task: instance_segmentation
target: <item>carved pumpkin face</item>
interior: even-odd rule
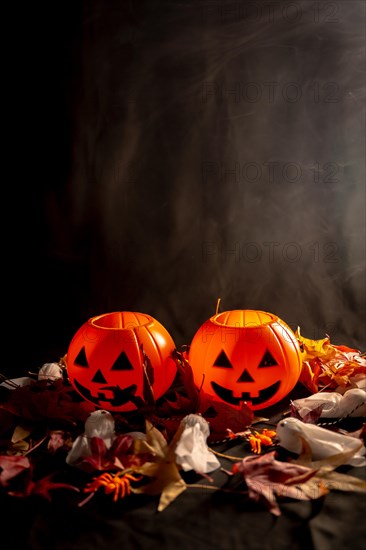
[[[70,344],[67,355],[67,371],[72,385],[83,398],[100,408],[121,412],[135,410],[144,404],[143,392],[144,388],[144,353],[151,365],[148,375],[155,399],[163,395],[173,382],[176,372],[176,365],[172,355],[175,345],[167,330],[154,318],[146,314],[131,312],[114,312],[91,318],[77,331]]]
[[[215,400],[221,401],[237,407],[244,401],[254,410],[262,409],[274,404],[286,396],[295,386],[299,378],[301,370],[301,359],[299,345],[293,332],[284,322],[274,315],[266,312],[250,310],[235,310],[217,314],[204,323],[194,336],[189,351],[189,361],[192,367],[195,384]]]

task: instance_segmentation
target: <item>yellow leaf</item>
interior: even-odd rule
[[[140,440],[142,448],[146,448],[141,452],[149,452],[155,456],[163,458],[165,457],[168,446],[168,443],[160,431],[154,427],[150,421],[146,420],[145,424],[146,428],[146,440]]]
[[[29,443],[25,441],[21,440],[20,440],[15,443],[11,445],[9,449],[7,451],[7,455],[12,456],[20,455],[24,455],[28,452],[29,448]]]
[[[320,470],[315,477],[321,480],[330,491],[331,489],[345,491],[362,492],[366,492],[366,481],[365,481],[354,476],[333,471],[328,471],[324,472]]]
[[[335,352],[332,345],[331,346],[329,337],[322,339],[318,340],[314,340],[303,337],[300,333],[300,327],[298,327],[295,334],[297,338],[301,345],[302,351],[302,360],[306,361],[314,357],[320,357],[334,354]]]
[[[134,468],[135,472],[154,478],[147,484],[134,489],[134,492],[152,495],[156,495],[160,494],[160,498],[158,507],[158,511],[162,511],[186,489],[186,485],[181,477],[178,469],[176,463],[171,461],[172,462],[166,462],[146,463],[140,467]]]
[[[157,462],[146,462],[141,466],[133,468],[134,472],[153,478],[146,484],[133,489],[133,492],[151,495],[160,495],[158,511],[162,511],[184,491],[187,487],[181,476],[177,465],[175,461],[175,448],[180,436],[183,426],[178,429],[176,434],[172,441],[168,445],[163,435],[146,420],[146,430],[147,440],[141,442],[141,449],[145,452],[152,452]]]
[[[31,434],[32,430],[24,426],[20,425],[18,425],[14,430],[11,440],[12,443],[14,444],[24,440],[25,439]]]
[[[312,462],[312,453],[310,445],[303,437],[301,437],[302,445],[302,451],[298,458],[292,461],[293,463],[308,467],[314,470],[317,470],[325,473],[327,471],[332,471],[342,465],[346,464],[350,458],[351,458],[361,449],[363,444],[361,440],[359,442],[359,446],[350,450],[344,451]]]

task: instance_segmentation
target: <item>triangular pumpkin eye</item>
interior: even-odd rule
[[[82,348],[77,356],[75,360],[75,365],[79,366],[80,367],[89,368],[85,350],[85,347],[82,347]]]
[[[111,369],[112,371],[129,370],[133,370],[133,366],[129,360],[125,352],[123,351],[116,360],[113,365]]]
[[[264,355],[258,367],[261,368],[266,367],[275,366],[278,364],[268,350],[267,350]]]
[[[223,350],[218,356],[213,366],[217,367],[226,368],[233,368],[231,363],[226,354]]]

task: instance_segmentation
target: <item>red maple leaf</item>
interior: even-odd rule
[[[250,426],[254,418],[254,412],[243,402],[240,407],[234,407],[226,403],[213,400],[210,396],[201,391],[200,396],[199,411],[205,419],[209,421],[210,425],[210,434],[208,438],[208,442],[211,442],[224,439],[228,437],[228,430],[229,430],[235,433],[243,431],[246,427]]]
[[[77,421],[85,422],[89,414],[95,410],[95,406],[86,401],[78,402],[74,400],[74,393],[71,387],[64,384],[63,380],[58,380],[50,386],[47,381],[43,380],[25,386],[19,387],[11,391],[6,401],[0,404],[0,408],[20,417],[24,420],[39,421],[52,419],[57,420],[62,420],[73,424]]]
[[[93,437],[89,439],[89,444],[90,456],[82,456],[74,465],[83,470],[88,472],[125,469],[135,465],[140,466],[152,456],[145,454],[134,454],[134,440],[132,436],[128,434],[123,435],[119,435],[115,438],[111,447],[107,448],[105,441],[101,438],[97,437]]]

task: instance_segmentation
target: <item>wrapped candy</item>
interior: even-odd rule
[[[343,395],[336,392],[319,392],[304,398],[295,400],[292,402],[299,415],[303,418],[316,408],[321,407],[321,412],[320,417],[327,418],[359,417],[366,416],[366,391],[359,388],[350,388]]]
[[[105,410],[97,410],[90,414],[85,423],[85,432],[76,438],[66,458],[67,464],[72,465],[78,462],[80,458],[84,458],[92,455],[90,447],[90,439],[94,437],[101,438],[104,442],[107,448],[110,448],[115,437],[115,423],[112,414]]]
[[[206,442],[210,432],[208,423],[201,415],[189,414],[182,421],[184,429],[175,448],[176,461],[179,466],[185,471],[193,470],[198,473],[202,474],[206,474],[220,468],[220,463],[213,453],[209,450]]]
[[[277,438],[280,446],[293,453],[300,454],[303,449],[303,441],[307,443],[311,451],[313,460],[319,460],[332,457],[343,453],[352,455],[344,462],[353,466],[362,466],[366,465],[366,460],[365,458],[366,450],[361,440],[355,437],[337,432],[312,424],[305,423],[298,419],[292,417],[280,421],[277,426]]]

